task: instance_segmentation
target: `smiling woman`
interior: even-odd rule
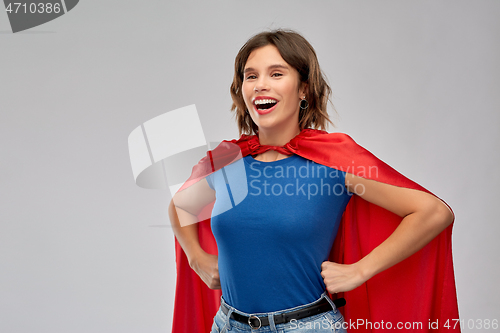
[[[321,71],[313,48],[303,37],[292,31],[278,30],[255,35],[242,47],[236,58],[231,94],[241,138],[229,141],[225,140],[196,165],[191,176],[175,195],[169,207],[169,214],[178,244],[178,280],[173,332],[339,332],[346,332],[346,323],[363,321],[368,327],[355,327],[367,333],[385,323],[420,322],[423,331],[430,331],[429,320],[444,322],[458,318],[451,252],[451,229],[454,215],[446,204],[424,188],[408,179],[358,145],[346,134],[323,131],[330,120],[327,111],[330,89]],[[213,205],[210,221],[202,221],[198,215],[211,201]],[[235,145],[242,160],[227,158],[230,144]],[[297,170],[286,174],[270,170]],[[223,290],[221,295],[207,288]],[[419,302],[405,302],[408,298]]]

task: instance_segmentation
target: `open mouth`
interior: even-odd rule
[[[254,102],[254,104],[257,110],[262,111],[264,111],[270,109],[275,106],[278,102],[277,100],[271,99],[256,99]]]

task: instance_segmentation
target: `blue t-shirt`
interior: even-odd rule
[[[321,271],[321,263],[327,260],[343,213],[351,195],[345,187],[345,172],[319,164],[296,155],[272,162],[261,162],[249,155],[205,177],[210,187],[217,192],[210,224],[218,246],[218,265],[222,292],[225,302],[241,311],[254,313],[278,311],[313,302],[318,299],[325,289]]]

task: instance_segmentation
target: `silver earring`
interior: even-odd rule
[[[299,104],[300,108],[300,109],[305,110],[309,107],[308,101],[307,101],[304,96],[303,100],[302,98]]]

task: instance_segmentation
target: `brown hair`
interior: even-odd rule
[[[230,91],[233,102],[231,110],[236,112],[236,120],[239,130],[239,135],[246,134],[250,135],[258,133],[258,128],[251,118],[249,114],[242,95],[243,73],[245,65],[252,51],[261,47],[268,45],[274,45],[278,50],[283,59],[290,65],[297,70],[301,82],[308,84],[306,95],[309,107],[305,110],[300,109],[299,118],[299,124],[300,130],[307,128],[326,130],[327,122],[333,124],[329,117],[327,110],[327,104],[330,100],[331,90],[324,75],[321,70],[314,49],[306,39],[296,32],[289,30],[283,30],[279,29],[268,32],[259,33],[248,40],[238,53],[235,60],[235,69],[233,81],[230,88]]]

